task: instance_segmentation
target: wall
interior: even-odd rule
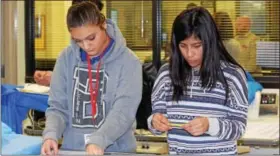
[[[37,15],[41,15],[45,16],[45,48],[43,49],[36,49],[35,51],[35,55],[36,59],[41,58],[46,58],[53,59],[57,58],[59,54],[65,47],[69,45],[70,41],[70,36],[67,29],[66,22],[66,15],[67,11],[71,4],[71,1],[35,1],[35,14]]]
[[[2,63],[5,67],[5,77],[2,79],[2,83],[5,83],[17,85],[23,85],[25,76],[25,61],[24,57],[25,53],[24,40],[24,5],[23,1],[2,1],[1,4],[1,18],[6,21],[1,24],[1,35],[2,39],[1,44],[1,57]]]
[[[3,52],[3,44],[2,40],[3,36],[0,36],[0,57],[1,55],[0,60],[1,69],[0,67],[1,73],[0,71],[1,79],[0,84],[4,79],[3,80],[4,75],[4,68],[3,70],[4,64],[4,60],[3,55],[4,57]],[[4,20],[3,15],[2,3],[0,3],[0,34],[4,33],[3,32],[3,28],[2,30],[3,26],[2,25]]]
[[[25,29],[24,12],[24,1],[17,1],[17,38],[17,75],[17,85],[23,85],[25,82],[25,32],[24,27]]]

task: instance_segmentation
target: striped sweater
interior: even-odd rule
[[[198,71],[193,69],[192,74],[192,81],[187,83],[187,94],[184,90],[184,95],[180,98],[178,102],[172,101],[173,89],[168,68],[168,64],[164,65],[160,70],[154,85],[152,95],[152,114],[148,120],[148,125],[150,130],[153,134],[160,135],[161,133],[152,127],[151,122],[154,113],[159,113],[164,114],[168,119],[171,124],[184,124],[198,116],[207,117],[209,122],[209,129],[205,134],[195,137],[183,129],[179,128],[173,128],[167,132],[167,139],[169,147],[169,154],[176,154],[219,155],[233,155],[237,154],[237,140],[244,134],[247,121],[247,112],[248,106],[246,77],[243,71],[237,66],[222,63],[222,69],[227,81],[229,88],[228,99],[225,105],[225,87],[218,81],[211,90],[207,89],[202,89]]]

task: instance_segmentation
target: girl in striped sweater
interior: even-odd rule
[[[248,104],[246,78],[244,70],[229,54],[225,48],[219,34],[214,21],[209,12],[205,8],[197,7],[192,9],[186,10],[179,14],[173,23],[171,45],[172,51],[169,63],[162,66],[154,85],[152,96],[152,114],[148,119],[148,125],[151,132],[159,135],[166,131],[170,154],[186,154],[209,155],[233,155],[237,154],[237,140],[244,134],[246,125]]]

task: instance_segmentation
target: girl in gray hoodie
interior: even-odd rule
[[[49,100],[49,107],[46,112],[46,127],[43,133],[44,142],[42,148],[41,153],[45,155],[53,154],[57,154],[58,150],[57,140],[63,136],[63,141],[61,149],[68,150],[86,150],[88,154],[94,154],[101,155],[105,152],[135,152],[136,148],[136,142],[133,131],[133,124],[142,93],[142,71],[140,61],[126,45],[125,40],[118,28],[111,20],[105,18],[99,10],[96,5],[90,2],[83,2],[70,7],[67,14],[67,23],[68,29],[72,38],[72,44],[63,50],[56,63],[51,80]]]

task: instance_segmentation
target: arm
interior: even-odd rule
[[[240,57],[241,51],[241,47],[240,43],[236,40],[234,38],[233,46],[232,44],[233,48],[232,46],[233,55],[231,56],[233,56],[236,61],[237,59],[238,64],[240,61],[239,62],[241,55]]]
[[[137,109],[140,103],[142,91],[142,68],[140,62],[137,60],[133,60],[133,62],[129,64],[125,64],[121,70],[120,80],[117,88],[113,106],[108,114],[104,123],[96,132],[92,133],[90,137],[86,141],[86,145],[90,144],[94,144],[104,149],[105,149],[112,144],[127,131],[131,128],[134,121],[135,121],[135,117]]]
[[[259,41],[259,37],[253,34],[252,35],[251,39],[250,37],[249,46],[249,55],[248,66],[252,66],[248,69],[251,69],[252,73],[253,72],[257,70],[257,62],[256,64],[257,59],[256,61],[257,55],[257,42]]]
[[[51,77],[52,73],[51,71],[42,71],[36,70],[38,71],[35,71],[34,75],[34,79],[37,84],[45,86],[49,86],[50,84]]]
[[[229,97],[228,101],[226,105],[228,108],[227,116],[222,118],[209,118],[209,128],[207,133],[212,136],[216,136],[220,139],[227,140],[237,140],[242,137],[243,133],[244,134],[247,122],[248,101],[248,97],[247,96],[248,92],[245,73],[240,69],[239,69],[233,74],[236,74],[228,78],[229,92]]]
[[[160,74],[158,76],[154,84],[154,85],[151,98],[152,102],[152,114],[148,119],[148,127],[151,132],[156,135],[161,135],[163,132],[160,131],[155,129],[152,125],[152,120],[155,114],[158,113],[162,114],[163,115],[167,118],[166,102],[165,97],[165,83],[166,79],[165,77],[167,76],[167,72],[163,72],[159,71]]]
[[[52,139],[56,141],[61,137],[64,130],[65,129],[68,117],[67,118],[68,112],[67,99],[66,82],[67,84],[66,74],[65,70],[66,72],[65,56],[66,52],[63,52],[57,60],[55,65],[51,80],[49,97],[48,101],[49,107],[45,113],[46,117],[46,126],[43,133],[43,138],[44,140],[48,139]]]

